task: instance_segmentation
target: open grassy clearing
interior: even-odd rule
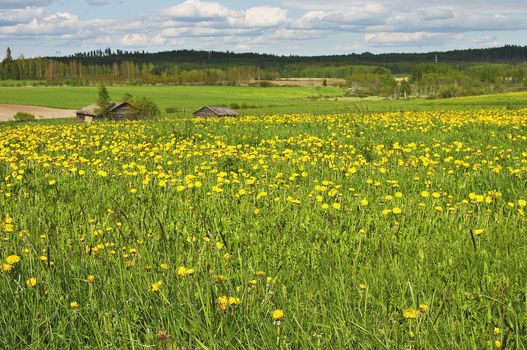
[[[62,349],[67,348],[269,349],[278,348],[309,349],[422,349],[525,349],[527,345],[526,219],[527,199],[527,110],[382,113],[346,115],[296,115],[214,120],[170,120],[152,123],[112,123],[8,126],[0,127],[0,267],[0,348]]]
[[[282,114],[287,113],[312,113],[316,114],[339,113],[356,113],[380,111],[459,110],[469,110],[485,108],[527,108],[527,92],[432,100],[421,99],[401,100],[387,100],[376,97],[362,98],[343,97],[344,90],[329,87],[325,88],[275,87],[271,88],[251,87],[189,86],[153,86],[147,87],[125,86],[107,88],[116,101],[126,93],[151,97],[163,111],[168,107],[181,107],[184,112],[163,115],[177,117],[189,117],[193,111],[202,106],[235,103],[253,105],[259,107],[239,110],[244,114],[249,115]],[[97,97],[97,87],[0,87],[0,103],[25,104],[59,108],[77,109],[94,102]]]
[[[224,103],[246,103],[260,106],[285,105],[293,99],[300,99],[315,95],[332,96],[340,94],[341,90],[336,88],[301,88],[297,87],[277,88],[244,87],[200,86],[156,86],[149,87],[127,86],[112,86],[107,88],[113,99],[118,100],[126,93],[134,95],[143,95],[153,99],[163,109],[174,106],[181,107],[191,112],[200,107],[207,104],[214,105]],[[94,102],[97,97],[97,87],[4,87],[0,87],[0,99],[1,103],[31,104],[51,107],[78,108]]]

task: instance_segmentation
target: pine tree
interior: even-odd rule
[[[2,60],[2,64],[6,64],[12,62],[13,60],[12,56],[11,49],[8,47],[6,51],[6,55],[3,61]]]
[[[98,104],[97,113],[98,115],[103,118],[108,118],[110,115],[111,104],[111,100],[108,92],[103,83],[99,87],[98,93],[98,97],[97,106]]]

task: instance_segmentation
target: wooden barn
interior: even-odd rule
[[[198,110],[193,113],[194,117],[199,117],[203,118],[216,117],[239,116],[239,114],[235,111],[231,109],[223,107],[208,106],[204,106]]]
[[[121,121],[126,120],[139,120],[139,113],[138,109],[127,102],[112,102],[110,106],[110,113],[109,120]],[[85,122],[89,122],[102,117],[97,112],[99,106],[96,104],[92,104],[76,112],[78,122],[79,121]]]

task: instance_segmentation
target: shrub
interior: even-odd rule
[[[129,93],[125,93],[122,98],[123,102],[127,102],[138,109],[139,117],[141,119],[153,120],[157,119],[161,115],[161,111],[157,105],[150,99],[144,96],[133,96]],[[175,110],[178,107],[169,107],[166,109],[167,113],[172,113],[170,110],[174,108],[174,113],[181,110]]]
[[[248,104],[244,102],[240,105],[241,110],[242,109],[257,108],[258,108],[258,106],[253,104]]]
[[[172,113],[183,112],[184,110],[184,109],[180,107],[172,106],[173,107],[168,107],[165,109],[166,113]]]
[[[26,122],[35,120],[35,116],[32,114],[24,112],[17,112],[13,117],[15,121],[20,122]]]
[[[239,109],[240,107],[241,106],[237,103],[230,103],[229,106],[229,108],[234,109]]]
[[[261,81],[260,83],[259,81],[259,86],[262,87],[272,87],[275,85],[267,81]]]
[[[146,97],[142,96],[143,97],[136,97],[133,101],[133,105],[139,110],[139,114],[141,119],[155,120],[160,116],[161,112],[158,106],[150,99]]]

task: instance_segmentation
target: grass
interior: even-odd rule
[[[527,110],[499,110],[478,111],[381,113],[346,115],[295,115],[202,120],[178,119],[149,123],[39,124],[0,126],[0,268],[0,348],[199,349],[403,349],[489,349],[493,348],[522,349],[527,348],[526,265],[526,182]],[[273,320],[274,310],[284,310],[283,320]]]
[[[240,105],[244,103],[259,107],[241,110],[242,114],[257,115],[296,113],[313,113],[317,114],[340,113],[357,113],[383,111],[463,110],[471,110],[485,108],[527,108],[527,93],[523,92],[458,98],[429,100],[425,99],[389,100],[376,97],[372,98],[343,98],[343,90],[336,88],[275,87],[271,88],[251,87],[189,86],[153,86],[149,87],[127,86],[115,86],[108,89],[112,97],[117,100],[126,93],[150,97],[159,105],[162,111],[170,107],[181,108],[183,112],[163,114],[175,117],[187,117],[195,110],[205,105],[212,105],[236,103]],[[97,100],[97,87],[0,87],[0,103],[25,104],[61,108],[79,109]]]
[[[340,89],[334,88],[308,88],[288,87],[284,88],[236,87],[207,86],[203,87],[173,86],[140,87],[136,86],[113,86],[107,88],[113,99],[118,100],[126,93],[134,95],[143,95],[155,100],[162,110],[168,107],[176,106],[192,111],[204,105],[226,104],[233,103],[245,103],[263,106],[276,105],[285,105],[292,99],[300,99],[312,96],[335,96],[340,93]],[[24,87],[18,88],[6,87],[0,89],[0,103],[32,104],[42,106],[61,108],[70,108],[74,109],[82,107],[95,101],[97,97],[97,87]]]

